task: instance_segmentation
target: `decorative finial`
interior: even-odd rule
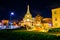
[[[29,6],[28,4],[27,9],[27,13],[30,13]]]

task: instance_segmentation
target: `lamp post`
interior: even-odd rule
[[[11,12],[10,17],[10,23],[11,21],[11,16],[15,15],[13,14],[15,13]]]
[[[10,27],[9,27],[11,30],[11,20],[12,22],[11,17],[12,16],[14,15],[14,12],[11,12],[10,15]]]

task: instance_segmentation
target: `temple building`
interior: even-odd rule
[[[26,27],[27,30],[31,29],[32,30],[36,30],[40,31],[45,30],[44,27],[47,28],[44,26],[49,26],[47,27],[51,26],[47,23],[42,23],[43,17],[38,14],[38,15],[33,18],[31,14],[29,8],[29,4],[27,7],[27,11],[22,21],[21,22],[21,26]]]
[[[52,28],[53,27],[52,24],[52,18],[45,18],[42,20],[45,28]]]
[[[35,27],[42,27],[42,17],[38,14],[35,18]]]
[[[52,9],[52,23],[54,28],[60,28],[60,8],[55,8],[57,9]]]
[[[23,20],[24,25],[28,27],[32,27],[32,16],[29,9],[29,4],[27,7],[27,12],[24,17]]]

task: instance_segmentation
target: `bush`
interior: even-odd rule
[[[14,31],[10,30],[12,31],[8,30],[10,31],[5,30],[1,30],[0,32],[1,36],[0,34],[0,40],[56,40],[60,39],[59,35],[58,37],[54,35],[49,35],[48,33],[44,33],[31,31],[23,31],[17,30],[19,31],[13,30]],[[3,32],[2,33],[2,31],[3,31]],[[5,32],[4,33],[4,31],[5,31]],[[16,31],[16,32],[15,33],[15,31]]]
[[[60,32],[60,28],[53,28],[48,31],[49,32]]]

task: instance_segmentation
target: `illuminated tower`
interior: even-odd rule
[[[31,28],[32,24],[32,16],[29,9],[29,4],[27,7],[27,12],[24,17],[23,20],[25,25],[30,26]]]
[[[60,28],[60,8],[55,8],[57,9],[52,9],[52,23],[54,28]]]
[[[41,24],[42,17],[38,14],[35,18],[35,22],[37,27],[41,27],[42,22]]]

